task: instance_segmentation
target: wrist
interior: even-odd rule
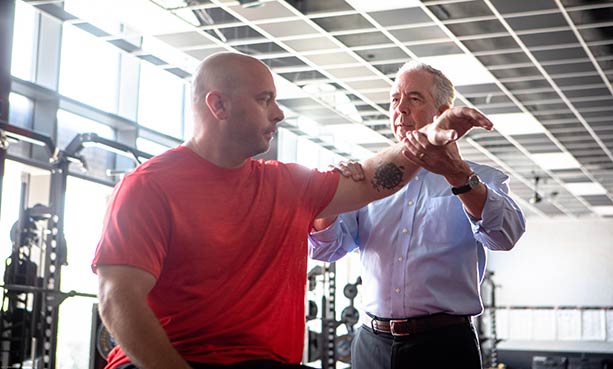
[[[445,175],[445,178],[451,187],[458,187],[464,185],[468,180],[468,179],[473,172],[471,168],[467,165],[463,165],[459,170],[453,173]]]

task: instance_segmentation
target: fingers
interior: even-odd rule
[[[445,111],[439,116],[435,120],[431,125],[426,126],[424,132],[426,132],[429,142],[434,145],[439,146],[445,145],[458,140],[462,137],[474,127],[479,127],[489,130],[493,129],[493,123],[487,117],[477,110],[469,107],[455,107]]]
[[[493,130],[493,123],[483,114],[477,110],[472,108],[464,107],[461,108],[461,112],[471,119],[471,123],[472,123],[474,127],[480,127],[489,130]]]
[[[424,166],[429,143],[427,137],[423,134],[416,131],[407,132],[406,136],[403,142],[405,146],[405,150],[403,151],[403,155],[411,162],[420,166]]]
[[[347,178],[351,178],[355,181],[361,181],[365,179],[365,175],[362,167],[359,162],[351,161],[341,162],[334,164],[329,165],[330,168],[338,172],[342,175]]]

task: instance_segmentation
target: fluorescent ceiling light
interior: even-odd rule
[[[359,124],[340,124],[336,125],[329,125],[325,126],[325,133],[332,134],[335,138],[335,142],[338,140],[342,140],[357,144],[372,143],[388,143],[389,141],[387,138],[367,127]]]
[[[87,2],[89,6],[96,4],[118,20],[128,26],[128,29],[144,35],[149,35],[186,32],[193,30],[192,26],[170,12],[148,0],[132,0],[128,1],[122,0],[92,0]]]
[[[494,83],[495,79],[491,73],[472,55],[464,54],[453,54],[440,56],[419,58],[420,61],[430,65],[435,68],[441,70],[451,81],[455,86],[468,85],[487,83]]]
[[[531,114],[523,113],[509,113],[507,114],[491,114],[487,116],[494,124],[494,128],[504,135],[520,135],[542,133],[546,133],[544,128]]]
[[[546,153],[532,154],[531,157],[537,164],[546,169],[553,170],[561,169],[580,168],[580,164],[573,156],[568,153],[562,152],[558,153]]]
[[[306,92],[296,85],[292,83],[285,78],[273,72],[274,85],[275,84],[277,90],[277,94],[279,99],[286,99],[305,98],[309,96]]]
[[[606,189],[598,183],[590,182],[576,182],[574,183],[567,183],[566,188],[572,193],[577,196],[590,195],[599,195],[607,193]]]
[[[590,208],[596,213],[600,215],[606,216],[609,215],[613,215],[613,206],[594,206]]]
[[[417,0],[353,0],[345,0],[357,10],[361,10],[367,12],[379,11],[396,9],[414,7],[418,7],[421,3]]]

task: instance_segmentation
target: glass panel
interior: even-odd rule
[[[115,132],[113,128],[75,114],[62,110],[58,110],[57,116],[58,126],[58,133],[57,144],[62,151],[78,133],[96,133],[101,137],[115,140]],[[114,154],[106,150],[96,147],[89,147],[83,149],[80,154],[84,157],[87,167],[86,169],[89,174],[107,180],[106,169],[112,169]]]
[[[63,29],[61,55],[59,92],[63,95],[108,112],[117,113],[117,106],[119,71],[119,52],[117,48],[69,24],[64,24]]]
[[[9,93],[9,124],[29,129],[31,129],[32,125],[33,109],[33,102],[29,99],[22,95],[14,93]]]
[[[112,188],[73,177],[69,177],[67,181],[67,187],[65,207],[64,230],[67,247],[68,265],[63,267],[61,271],[61,290],[97,294],[97,279],[90,267],[98,240],[102,231],[103,217],[106,210],[106,204]],[[57,357],[57,369],[89,368],[90,342],[92,315],[92,304],[96,302],[94,298],[80,297],[70,297],[60,304],[59,317]]]
[[[33,81],[34,77],[35,47],[38,14],[32,6],[25,4],[21,1],[16,1],[13,35],[11,70],[11,74],[16,77],[24,80]]]
[[[177,138],[181,137],[183,133],[182,125],[183,115],[183,82],[175,76],[163,70],[148,63],[144,62],[141,65],[141,74],[139,89],[139,96],[138,119],[139,124],[152,129]]]
[[[139,137],[136,141],[137,149],[144,152],[149,154],[156,155],[160,154],[168,150],[169,147],[153,141]]]

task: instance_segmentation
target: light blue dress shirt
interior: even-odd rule
[[[330,262],[335,261],[356,248],[360,251],[363,286],[361,290],[363,308],[366,312],[382,318],[405,318],[444,312],[459,315],[479,315],[483,309],[479,291],[484,274],[486,262],[485,246],[491,250],[510,250],[525,231],[525,218],[519,206],[509,197],[508,176],[492,167],[469,162],[469,164],[487,186],[487,199],[480,220],[476,220],[467,213],[458,197],[452,194],[450,187],[444,177],[421,169],[407,185],[394,195],[374,202],[356,211],[343,214],[329,227],[317,232],[313,231],[309,237],[309,251],[312,258]]]

